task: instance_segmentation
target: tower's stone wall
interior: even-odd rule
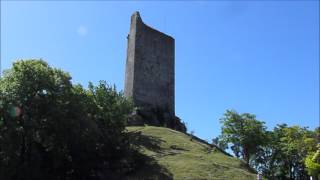
[[[138,12],[135,12],[131,18],[130,32],[127,38],[128,40],[125,82],[125,96],[132,98],[135,105],[138,109],[131,115],[128,121],[129,125],[138,125],[147,124],[164,126],[184,132],[186,132],[186,127],[175,114],[174,79],[175,74],[174,53],[174,39],[171,37],[144,24]]]
[[[171,37],[144,24],[138,12],[135,12],[131,18],[131,23],[130,32],[128,36],[128,41],[125,84],[125,96],[132,97],[136,106],[159,111],[167,113],[167,115],[173,117],[175,116],[174,103],[174,39]]]

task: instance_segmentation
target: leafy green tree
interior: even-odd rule
[[[282,162],[282,158],[285,157],[284,152],[283,154],[280,138],[284,136],[284,131],[282,130],[288,126],[285,124],[277,125],[273,131],[267,131],[267,138],[266,143],[262,146],[253,159],[252,163],[257,170],[263,173],[264,176],[273,179],[279,178],[280,179],[285,179],[285,168],[281,168],[285,164]]]
[[[316,140],[313,132],[308,130],[306,129],[308,128],[302,128],[298,126],[291,126],[293,127],[288,127],[283,129],[284,133],[284,136],[280,138],[280,143],[281,151],[283,152],[284,156],[283,160],[284,164],[282,167],[287,169],[289,177],[290,178],[306,178],[305,170],[304,165],[303,163],[305,158],[309,151],[310,151],[316,147]]]
[[[223,141],[231,144],[231,148],[235,155],[244,159],[244,160],[249,166],[250,159],[259,149],[266,141],[266,128],[263,122],[256,120],[255,115],[247,113],[239,114],[235,111],[227,110],[223,117],[220,121],[222,125],[222,131],[221,138]]]
[[[262,146],[253,159],[253,163],[256,169],[257,169],[263,173],[265,177],[272,179],[306,179],[307,177],[306,171],[303,163],[306,156],[310,151],[314,151],[317,143],[316,135],[316,131],[311,131],[306,128],[302,128],[298,126],[289,127],[285,124],[281,124],[276,126],[272,131],[268,132],[268,139],[266,144]]]
[[[0,179],[8,180],[31,179],[96,179],[100,177],[111,178],[117,174],[129,171],[133,162],[129,155],[130,151],[124,128],[127,114],[132,111],[132,103],[124,98],[122,93],[117,93],[115,87],[111,87],[102,81],[97,87],[91,84],[88,90],[84,89],[79,85],[72,85],[70,75],[62,70],[50,67],[44,60],[22,60],[14,63],[12,68],[6,71],[0,81]]]
[[[222,150],[226,150],[228,146],[228,144],[227,143],[221,140],[221,137],[217,137],[212,139],[212,144],[218,147]]]
[[[55,142],[51,141],[53,133],[57,141],[60,137],[68,134],[63,127],[71,127],[65,123],[74,123],[74,122],[65,120],[67,114],[65,112],[66,100],[69,99],[72,88],[70,81],[70,76],[66,73],[58,69],[52,69],[43,61],[31,60],[29,61],[19,61],[13,64],[13,68],[5,72],[4,76],[1,80],[0,87],[0,91],[3,97],[2,102],[3,112],[2,116],[3,122],[0,130],[1,136],[1,173],[2,177],[11,177],[14,179],[20,179],[24,176],[28,176],[36,179],[40,178],[37,172],[41,166],[46,167],[45,163],[40,161],[38,155],[46,153],[48,149],[55,149]],[[56,151],[57,155],[63,157],[65,154],[62,149]],[[50,164],[50,159],[42,158],[47,160]]]
[[[307,169],[309,175],[313,177],[314,180],[316,180],[320,179],[320,144],[318,144],[317,149],[317,151],[309,154],[306,158],[305,161],[305,165]]]

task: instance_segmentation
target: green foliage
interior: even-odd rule
[[[286,168],[286,170],[282,172],[288,171],[287,172],[288,176],[291,178],[305,178],[306,176],[303,163],[304,159],[308,153],[308,151],[312,150],[316,147],[316,143],[317,143],[313,132],[308,130],[306,129],[308,128],[302,128],[298,126],[293,126],[291,127],[286,127],[282,129],[283,135],[279,138],[281,150],[280,148],[280,150],[283,155],[283,159],[282,160],[283,164],[282,168]]]
[[[240,114],[234,111],[227,111],[221,120],[222,126],[222,133],[219,139],[215,139],[217,145],[222,142],[231,144],[231,149],[237,157],[243,158],[250,166],[263,173],[264,176],[271,179],[295,179],[293,178],[303,179],[307,178],[304,164],[305,160],[310,164],[312,164],[310,157],[306,159],[308,152],[314,152],[318,142],[316,137],[319,137],[319,127],[315,131],[311,131],[306,128],[302,128],[298,126],[289,127],[285,124],[278,125],[273,131],[266,131],[266,128],[263,122],[256,120],[254,115],[248,113]]]
[[[289,127],[285,124],[281,124],[276,126],[272,131],[268,132],[268,143],[261,147],[260,151],[258,151],[254,158],[252,163],[255,167],[257,169],[263,173],[265,177],[272,179],[277,179],[298,178],[303,179],[307,178],[307,176],[304,165],[304,161],[308,152],[312,151],[315,149],[317,142],[316,137],[316,133],[307,129],[296,126]]]
[[[117,93],[115,86],[110,86],[104,81],[100,81],[99,85],[95,86],[90,82],[89,85],[88,95],[94,103],[94,110],[91,114],[95,114],[98,120],[107,120],[100,124],[108,126],[110,131],[114,130],[110,127],[115,127],[116,131],[111,133],[112,134],[117,135],[117,133],[123,131],[125,128],[127,116],[132,110],[133,105],[132,102],[125,99],[122,92]],[[122,131],[117,131],[118,128]]]
[[[266,128],[263,122],[256,120],[255,115],[247,113],[239,114],[235,111],[227,110],[222,119],[221,117],[222,129],[221,140],[225,142],[231,144],[231,148],[237,157],[242,157],[248,165],[251,157],[253,155],[258,151],[260,146],[266,142]]]
[[[62,70],[50,67],[47,63],[41,60],[16,61],[12,68],[6,71],[0,83],[0,179],[82,179],[95,178],[103,176],[110,178],[118,174],[131,170],[131,165],[134,160],[128,156],[131,152],[125,131],[126,116],[132,109],[132,103],[124,98],[122,93],[117,93],[115,87],[110,87],[104,82],[100,82],[98,86],[90,85],[88,90],[84,89],[79,85],[72,86],[70,75]]]
[[[222,140],[218,137],[212,139],[212,144],[218,147],[222,150],[226,150],[228,147],[228,146],[227,142],[226,142]]]
[[[320,145],[318,145],[318,147],[317,151],[308,155],[305,160],[305,165],[307,169],[309,175],[319,179],[320,177]]]

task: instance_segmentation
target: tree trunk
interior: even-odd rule
[[[249,156],[248,149],[247,148],[243,148],[243,158],[245,161],[248,166],[249,164]]]
[[[290,180],[292,180],[293,179],[292,166],[290,162],[289,167],[289,176]]]

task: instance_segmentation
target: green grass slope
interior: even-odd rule
[[[148,164],[142,167],[134,174],[130,175],[128,179],[164,179],[191,180],[214,179],[220,179],[227,180],[229,179],[244,180],[256,179],[256,175],[249,171],[243,162],[233,157],[227,156],[219,150],[206,144],[194,139],[187,135],[167,128],[150,126],[141,126],[137,127],[128,127],[127,129],[130,133],[134,144],[141,147],[141,151],[148,159]]]

